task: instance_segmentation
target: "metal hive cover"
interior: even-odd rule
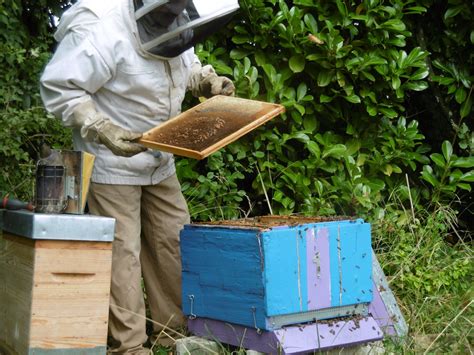
[[[240,98],[219,95],[213,97],[160,125],[144,133],[142,138],[138,142],[150,148],[172,153],[178,155],[198,159],[202,159],[222,148],[286,110],[282,105]]]

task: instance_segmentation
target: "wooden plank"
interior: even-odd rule
[[[0,241],[0,342],[22,354],[28,354],[29,343],[31,312],[31,299],[33,283],[34,258],[35,252],[32,241],[26,241],[22,238],[4,234]]]
[[[36,248],[45,249],[50,249],[73,250],[112,250],[112,243],[108,242],[79,241],[55,240],[36,240],[35,243]]]
[[[95,160],[95,156],[91,154],[86,152],[82,152],[82,159],[81,190],[81,212],[83,213],[85,209],[88,194]]]
[[[55,349],[63,349],[94,348],[106,345],[110,283],[111,261],[111,243],[52,241],[36,241],[34,288],[33,292],[30,348]]]
[[[269,354],[309,354],[319,350],[326,350],[334,348],[341,350],[341,348],[383,339],[383,334],[373,317],[356,317],[353,319],[337,320],[329,322],[314,322],[287,327],[277,330],[260,332],[253,328],[209,319],[200,318],[188,320],[188,329],[192,334],[220,342]]]
[[[186,315],[196,314],[216,319],[229,320],[240,323],[265,326],[264,309],[264,295],[262,280],[262,263],[257,236],[257,231],[217,228],[185,228],[181,234],[181,245],[183,265],[183,291],[183,310]]]
[[[354,224],[342,226],[340,230],[340,238],[341,256],[340,261],[341,275],[342,297],[341,305],[346,305],[372,302],[373,297],[372,290],[372,280],[371,276],[372,270],[371,229],[370,224],[364,223],[362,224]]]
[[[85,206],[92,172],[95,158],[95,156],[86,152],[67,150],[61,151],[62,162],[66,169],[66,174],[70,183],[73,182],[69,187],[68,196],[68,204],[64,213],[83,214]]]
[[[330,240],[331,293],[331,306],[333,307],[361,303],[368,303],[372,301],[371,256],[371,244],[370,225],[361,221],[356,223],[342,224],[333,224],[329,226]]]
[[[408,326],[400,309],[393,293],[390,288],[384,273],[377,259],[376,254],[372,251],[372,259],[374,300],[370,305],[369,310],[373,315],[386,335],[393,337],[397,340],[402,340],[408,335]]]
[[[264,254],[265,266],[264,271],[266,316],[274,316],[292,313],[303,312],[308,310],[308,303],[306,282],[307,278],[306,271],[306,260],[307,256],[306,247],[306,242],[302,234],[303,229],[299,227],[292,228],[281,228],[269,230],[262,233],[262,242]]]

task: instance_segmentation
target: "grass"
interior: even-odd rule
[[[456,229],[456,213],[448,207],[439,207],[434,212],[418,211],[414,214],[403,211],[393,211],[383,220],[373,225],[375,248],[380,262],[389,281],[390,286],[398,299],[399,305],[409,325],[409,334],[403,346],[387,342],[386,347],[393,352],[410,354],[414,353],[473,354],[473,322],[474,318],[473,287],[474,264],[473,260],[472,237],[468,233]]]

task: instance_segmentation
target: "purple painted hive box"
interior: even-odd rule
[[[226,221],[210,224],[187,224],[181,232],[181,246],[183,291],[183,311],[189,318],[202,317],[265,330],[273,330],[288,325],[352,315],[368,315],[368,306],[373,297],[371,235],[370,224],[360,220],[268,216],[242,220]]]

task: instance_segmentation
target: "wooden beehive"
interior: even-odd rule
[[[196,224],[186,225],[181,234],[181,248],[183,268],[183,309],[185,314],[192,317],[208,318],[271,331],[286,325],[357,314],[367,316],[367,308],[372,299],[372,258],[370,225],[362,220],[326,220],[315,218],[264,217],[248,220],[230,221],[209,225]]]
[[[108,218],[67,215],[49,215],[15,211],[4,212],[3,225],[3,234],[0,240],[0,349],[4,347],[6,353],[31,354],[53,353],[64,354],[106,354],[106,344],[111,272],[111,249],[114,230],[114,219]]]

